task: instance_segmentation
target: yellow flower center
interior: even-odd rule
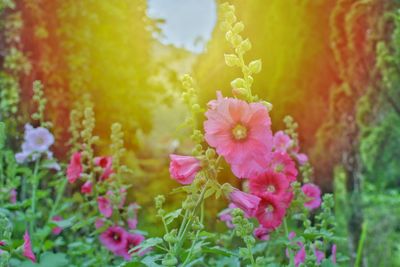
[[[266,208],[265,211],[268,213],[272,213],[274,211],[274,207],[273,206],[269,204]]]
[[[273,185],[269,185],[267,188],[267,191],[272,193],[275,192],[276,189],[275,188]]]
[[[246,138],[247,136],[247,128],[244,126],[240,124],[237,124],[232,130],[233,137],[237,140],[242,140]]]

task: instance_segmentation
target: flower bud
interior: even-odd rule
[[[225,54],[224,56],[226,65],[231,67],[235,66],[239,66],[240,65],[240,61],[238,57],[236,55],[232,54]]]
[[[261,71],[262,67],[262,62],[259,58],[258,60],[255,60],[251,62],[250,61],[249,68],[252,73],[259,73]]]
[[[243,31],[244,29],[244,24],[241,22],[237,22],[234,26],[232,31],[237,34]]]

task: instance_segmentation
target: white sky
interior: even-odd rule
[[[204,42],[209,40],[217,19],[216,8],[216,4],[214,0],[148,0],[148,13],[150,17],[166,19],[166,23],[161,26],[162,31],[165,36],[161,41],[165,44],[172,44],[178,47],[183,47],[191,51],[199,53],[203,51],[204,47]],[[196,44],[194,43],[198,37],[201,37],[204,41]]]

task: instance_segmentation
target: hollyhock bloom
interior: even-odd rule
[[[266,228],[261,225],[260,226],[254,229],[253,234],[256,238],[260,240],[265,241],[269,240],[269,236],[270,230]]]
[[[73,183],[78,179],[80,178],[83,171],[83,167],[81,161],[81,153],[79,152],[75,152],[71,157],[70,162],[67,168],[67,178],[70,184],[71,183],[72,184]]]
[[[117,251],[116,252],[117,255],[124,257],[125,260],[130,260],[131,258],[131,254],[129,253],[131,249],[141,244],[144,240],[145,239],[143,235],[137,234],[126,233],[126,241],[125,246]],[[136,252],[138,251],[134,251],[132,252]]]
[[[105,220],[103,219],[97,219],[95,222],[95,227],[96,229],[100,228],[104,226]]]
[[[335,243],[332,247],[332,253],[331,251],[332,256],[331,254],[331,259],[334,264],[336,264],[336,261],[337,247]]]
[[[139,205],[135,203],[132,203],[128,206],[127,211],[127,217],[128,215],[127,223],[129,228],[132,229],[136,229],[138,221],[137,218],[137,210],[139,209]]]
[[[260,224],[269,229],[274,229],[281,225],[283,219],[286,213],[286,205],[280,201],[276,196],[266,194],[262,196],[256,212],[256,216]]]
[[[284,174],[289,181],[289,182],[293,182],[297,180],[296,179],[298,172],[296,168],[295,163],[287,153],[281,152],[275,152],[272,154],[272,158],[270,164],[270,168],[275,172]]]
[[[127,238],[126,238],[128,233],[121,227],[117,226],[111,226],[101,234],[100,235],[100,240],[103,245],[109,250],[115,253],[120,250],[125,248],[127,243]]]
[[[273,147],[274,151],[285,152],[287,152],[292,145],[293,145],[293,141],[292,140],[287,134],[282,131],[279,131],[275,133],[273,137]]]
[[[319,250],[316,248],[315,247],[314,252],[316,258],[317,264],[320,264],[325,257],[325,253],[324,252]]]
[[[103,156],[101,157],[96,157],[94,160],[95,165],[101,167],[103,170],[103,172],[100,177],[100,180],[103,181],[107,179],[113,174],[112,165],[112,157],[107,156]]]
[[[35,255],[32,250],[31,242],[30,237],[28,231],[25,231],[24,237],[23,250],[23,256],[27,258],[33,262],[36,262],[36,258]]]
[[[16,189],[11,189],[10,194],[10,201],[13,205],[14,204],[17,202],[17,193]]]
[[[5,241],[1,241],[0,239],[0,246],[5,246],[6,244],[6,242]]]
[[[248,103],[242,100],[231,98],[224,98],[219,93],[218,99],[209,102],[209,109],[206,113],[207,120],[204,122],[205,134],[205,139],[210,146],[216,148],[217,153],[223,156],[228,163],[232,166],[232,170],[235,175],[240,178],[249,178],[266,168],[269,160],[272,147],[272,142],[271,121],[266,107],[260,103]]]
[[[185,185],[186,184],[191,184],[193,181],[198,171],[201,169],[200,162],[197,158],[190,156],[184,156],[172,154],[170,156],[170,164],[169,169],[171,177],[173,178],[180,183]]]
[[[284,195],[288,191],[289,187],[289,182],[283,174],[277,173],[271,171],[267,171],[249,180],[249,184],[250,192],[255,195],[260,196],[267,194],[278,196]]]
[[[91,194],[92,192],[92,185],[91,181],[87,181],[82,185],[81,189],[81,193],[86,194]]]
[[[302,186],[302,190],[306,197],[310,199],[309,201],[305,202],[304,206],[309,209],[312,210],[318,208],[321,204],[321,191],[319,187],[313,184],[305,184]]]
[[[243,210],[245,214],[246,214],[251,217],[255,215],[255,213],[257,210],[260,202],[260,198],[254,195],[249,194],[241,191],[237,189],[233,189],[229,195],[229,198],[232,203],[237,207]]]
[[[100,212],[107,218],[111,217],[113,212],[113,208],[111,203],[109,199],[106,197],[101,196],[97,198],[98,206]]]
[[[60,227],[57,226],[52,229],[52,233],[55,235],[59,235],[62,231],[63,229]],[[51,219],[56,222],[62,221],[62,217],[60,216],[55,216]]]
[[[300,242],[299,241],[300,249],[296,254],[294,258],[294,261],[295,267],[298,267],[300,264],[305,262],[306,254],[306,253],[304,245]]]

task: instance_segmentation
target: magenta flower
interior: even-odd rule
[[[68,182],[72,184],[73,183],[78,179],[80,178],[83,171],[83,167],[81,161],[81,153],[79,152],[75,152],[71,157],[70,162],[67,168],[67,176]]]
[[[169,169],[171,177],[173,178],[180,183],[185,185],[186,184],[191,184],[193,181],[197,173],[201,169],[200,162],[197,158],[190,156],[184,156],[172,154],[170,156],[170,164]]]
[[[315,247],[314,252],[316,259],[317,264],[320,264],[325,257],[325,253],[324,252],[319,250],[316,248]]]
[[[105,197],[101,196],[97,198],[98,206],[99,210],[103,215],[103,216],[107,218],[111,217],[113,212],[113,208],[111,203],[109,199]]]
[[[10,194],[10,201],[13,205],[14,204],[17,202],[17,193],[16,189],[11,189]]]
[[[260,225],[259,227],[255,228],[253,234],[256,238],[260,240],[265,241],[269,240],[269,237],[270,229],[268,229]]]
[[[321,204],[321,191],[319,187],[313,184],[305,184],[302,186],[302,190],[305,195],[309,199],[304,205],[305,207],[311,210],[318,208]]]
[[[281,152],[273,152],[270,164],[270,167],[274,172],[281,173],[287,178],[289,182],[293,182],[296,181],[296,178],[298,174],[295,163],[287,153]]]
[[[55,235],[59,235],[62,231],[63,229],[60,227],[57,226],[52,229],[52,233]],[[56,222],[62,221],[62,217],[60,216],[55,216],[51,219]]]
[[[6,242],[1,240],[0,241],[0,246],[5,246],[6,244]]]
[[[103,245],[109,250],[112,252],[116,253],[121,250],[126,248],[127,240],[127,235],[128,233],[122,228],[118,226],[111,226],[100,235],[100,240]]]
[[[23,250],[23,256],[27,258],[33,262],[36,262],[36,258],[35,255],[32,250],[31,240],[29,235],[28,231],[25,231],[24,237]]]
[[[95,223],[95,227],[96,229],[100,228],[104,226],[105,220],[101,218],[100,218],[96,220]]]
[[[300,264],[305,262],[306,257],[306,253],[304,245],[300,242],[299,241],[300,249],[296,254],[294,258],[294,261],[295,267],[298,267]]]
[[[91,181],[87,181],[82,185],[81,189],[81,193],[86,194],[91,194],[92,192],[92,186],[93,188]]]
[[[283,219],[286,213],[286,205],[275,196],[266,194],[262,196],[258,208],[256,212],[256,216],[260,224],[266,228],[271,230],[276,228],[281,225]]]
[[[130,250],[139,245],[145,240],[144,236],[137,234],[126,233],[126,241],[125,246],[120,249],[117,251],[116,252],[117,255],[124,257],[125,260],[130,260],[131,258]],[[136,250],[132,252],[137,252],[137,250]]]
[[[255,195],[260,196],[267,194],[278,196],[281,196],[288,192],[289,188],[289,182],[283,174],[277,173],[271,171],[267,171],[249,180],[249,184],[250,192]]]
[[[96,157],[94,160],[95,165],[101,167],[103,170],[103,172],[100,177],[100,180],[103,181],[107,179],[113,174],[112,163],[112,157],[106,156],[102,156],[100,157]]]
[[[332,261],[335,265],[336,263],[337,251],[337,247],[335,243],[332,247],[331,258]]]
[[[128,206],[127,211],[127,223],[129,228],[132,229],[136,229],[138,221],[137,218],[137,212],[139,208],[138,204],[134,203],[132,203]]]
[[[210,146],[215,147],[218,154],[223,156],[228,163],[232,166],[232,170],[235,175],[240,178],[248,178],[253,176],[267,167],[272,147],[272,142],[271,121],[266,107],[259,103],[248,103],[242,100],[231,98],[224,98],[220,94],[217,100],[209,101],[209,109],[206,113],[207,120],[204,122],[205,134],[205,139]]]
[[[258,206],[260,202],[260,198],[254,195],[249,194],[241,191],[235,188],[229,195],[229,198],[232,203],[237,207],[243,210],[246,215],[250,217],[254,216],[258,208]]]

